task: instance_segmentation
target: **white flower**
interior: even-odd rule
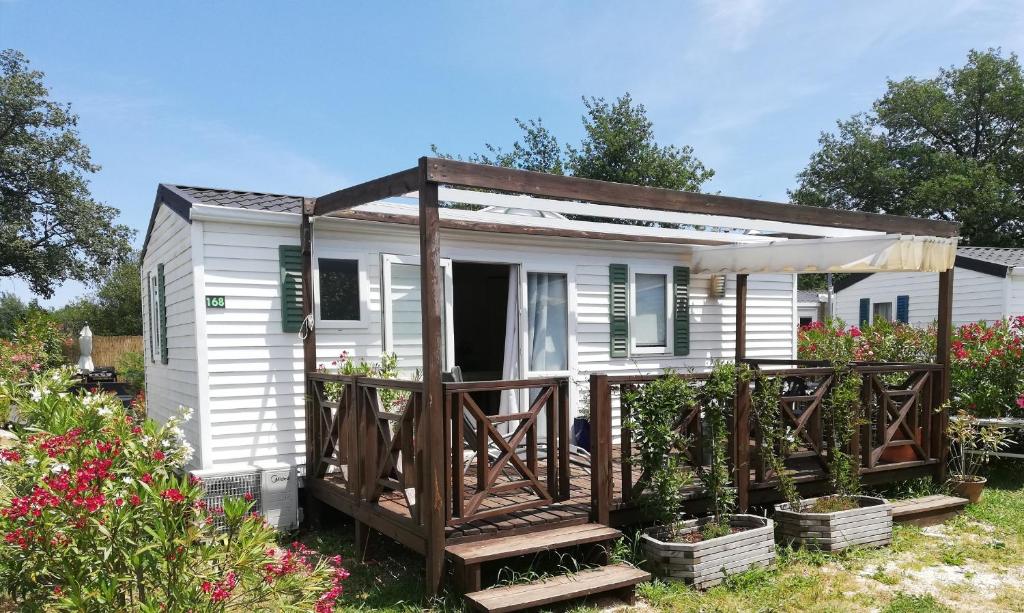
[[[187,464],[193,457],[194,453],[194,449],[188,441],[183,441],[180,448],[184,451],[182,461]]]
[[[41,400],[42,396],[42,391],[38,388],[33,388],[30,393],[30,397],[32,401],[37,402]]]
[[[103,417],[109,416],[112,414],[112,410],[107,406],[105,405],[100,407],[97,411],[97,413],[101,416],[105,416]]]
[[[52,473],[57,474],[70,470],[70,465],[63,463],[58,463],[54,465],[50,469]]]
[[[179,410],[181,414],[182,421],[187,422],[193,417],[194,411],[191,407],[179,406]]]
[[[36,458],[34,457],[30,457],[26,459],[26,464],[33,467],[37,465],[40,461]]]
[[[150,443],[151,439],[148,435],[143,435],[140,440],[140,441],[143,445],[147,445]]]
[[[126,476],[122,478],[122,482],[129,485],[133,483],[133,479],[129,476]]]

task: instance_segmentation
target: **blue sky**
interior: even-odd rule
[[[562,141],[579,141],[583,94],[613,98],[627,91],[647,107],[660,142],[693,145],[696,156],[718,173],[707,189],[731,195],[783,200],[815,147],[820,131],[831,129],[836,120],[866,109],[884,91],[886,79],[933,75],[938,67],[963,63],[968,49],[993,47],[1018,52],[1024,47],[1024,3],[1011,1],[804,2],[747,0],[649,3],[595,2],[408,2],[345,4],[338,2],[67,2],[0,0],[0,46],[19,49],[43,72],[56,100],[70,101],[80,117],[80,133],[103,169],[91,179],[95,197],[120,209],[122,221],[138,229],[141,243],[158,182],[167,182],[314,195],[410,166],[435,143],[449,153],[481,151],[484,141],[507,145],[518,135],[512,118],[541,117]],[[44,304],[62,304],[89,289],[71,282]],[[23,284],[3,278],[0,289],[30,296]]]

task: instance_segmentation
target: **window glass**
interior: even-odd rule
[[[567,276],[562,274],[530,272],[527,277],[528,322],[528,358],[529,370],[536,372],[551,371],[563,371],[568,369],[568,291]]]
[[[338,259],[318,258],[320,317],[323,320],[360,320],[359,269],[358,260],[350,259]]]
[[[891,322],[892,320],[892,302],[885,302],[883,303],[873,303],[873,315],[872,322],[883,320]]]
[[[643,274],[637,273],[635,277],[635,296],[636,310],[633,325],[636,347],[665,347],[667,334],[666,329],[667,276],[659,274]]]

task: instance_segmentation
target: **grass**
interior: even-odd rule
[[[1024,582],[990,589],[985,582],[1024,576],[1024,462],[1008,462],[992,467],[983,499],[943,526],[943,534],[910,526],[896,525],[892,546],[880,549],[855,549],[834,554],[779,548],[775,566],[730,576],[723,584],[702,593],[679,583],[656,580],[637,588],[644,607],[650,610],[707,612],[751,611],[776,612],[813,610],[825,612],[876,611],[891,613],[925,613],[964,610],[1024,611]],[[422,560],[380,536],[373,536],[366,561],[353,560],[352,524],[344,523],[300,537],[306,544],[327,554],[339,553],[347,558],[352,576],[345,584],[347,610],[412,611],[430,610],[449,611],[461,610],[461,599],[451,594],[432,600],[424,598],[422,586],[423,569]],[[888,486],[873,492],[893,499],[942,493],[926,479]],[[641,557],[635,536],[626,531],[629,537],[615,544],[612,557],[614,561],[639,562]],[[542,572],[529,566],[524,569],[503,571],[504,582],[519,582]],[[576,607],[570,611],[594,611],[589,607]]]

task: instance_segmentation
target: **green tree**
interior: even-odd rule
[[[51,298],[55,285],[69,279],[85,281],[95,278],[128,253],[134,232],[127,226],[114,223],[118,210],[95,201],[90,195],[86,176],[100,168],[92,163],[88,147],[81,142],[76,128],[77,118],[68,105],[51,101],[41,72],[28,69],[28,61],[19,51],[0,51],[0,277],[19,277],[28,282],[33,292]]]
[[[12,293],[4,292],[0,294],[0,339],[11,339],[17,328],[18,323],[29,311],[32,307],[24,302],[16,295]]]
[[[94,297],[82,298],[57,310],[55,314],[58,320],[70,331],[77,333],[86,322],[95,335],[142,335],[141,282],[140,277],[139,254],[135,253],[127,259],[114,266],[101,281]]]
[[[597,97],[583,98],[585,113],[582,118],[585,135],[578,146],[561,146],[558,140],[544,125],[540,118],[526,121],[514,119],[524,135],[508,149],[485,143],[486,152],[467,156],[468,161],[506,167],[625,183],[697,192],[715,173],[695,157],[690,146],[659,145],[654,136],[653,127],[644,105],[634,102],[628,92],[612,103]],[[438,155],[454,157],[440,152],[435,144],[431,149]]]
[[[1024,246],[1024,128],[1024,78],[1017,56],[991,49],[985,52],[971,51],[964,66],[940,69],[936,78],[889,81],[886,93],[874,103],[872,110],[837,123],[837,132],[821,134],[819,150],[813,154],[807,168],[798,175],[799,186],[789,194],[796,203],[842,209],[899,214],[961,222],[963,243],[990,246]]]

